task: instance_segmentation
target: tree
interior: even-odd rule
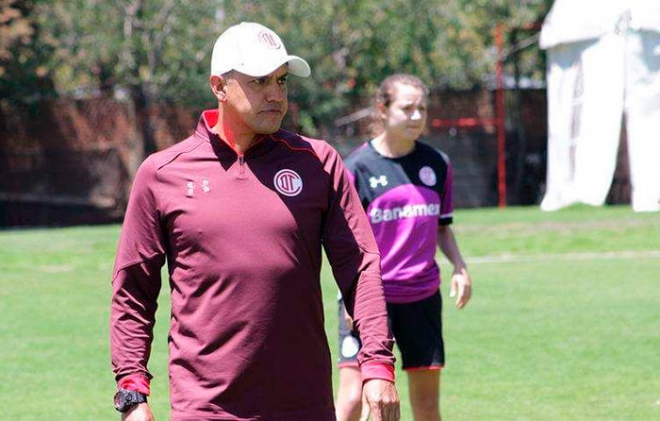
[[[218,31],[217,16],[207,12],[216,8],[213,1],[187,1],[165,0],[160,1],[124,0],[109,2],[98,0],[71,0],[41,3],[36,9],[39,26],[46,35],[45,41],[54,52],[48,63],[59,92],[71,95],[127,95],[139,136],[136,142],[139,153],[131,170],[135,170],[142,158],[157,149],[152,121],[154,101],[175,99],[183,103],[189,98],[187,85],[203,81],[205,77],[201,64],[206,57],[212,35]]]
[[[47,67],[43,65],[45,58],[50,52],[39,43],[39,29],[34,19],[34,5],[32,1],[0,0],[0,98],[7,100],[31,99],[54,95],[54,86],[50,77]]]
[[[207,83],[211,50],[216,37],[227,27],[241,21],[256,21],[273,28],[283,37],[289,50],[306,58],[312,66],[312,77],[292,84],[291,101],[297,108],[297,122],[301,131],[312,135],[325,134],[335,119],[348,111],[365,106],[364,98],[370,98],[381,79],[394,72],[408,72],[416,74],[433,87],[469,88],[483,83],[485,76],[493,72],[497,54],[493,47],[493,31],[497,24],[518,25],[538,19],[548,6],[547,0],[449,0],[441,2],[428,0],[334,0],[320,1],[298,0],[271,0],[267,2],[252,0],[118,0],[110,2],[100,0],[39,1],[32,7],[36,30],[41,31],[39,51],[49,51],[48,60],[39,66],[51,76],[58,91],[65,94],[85,94],[108,95],[125,92],[134,106],[136,125],[140,127],[140,142],[144,155],[152,152],[156,147],[149,117],[154,100],[167,100],[187,104],[213,104]],[[532,72],[539,67],[539,61],[532,58],[522,67]]]
[[[541,17],[548,6],[546,0],[451,0],[442,2],[423,0],[335,0],[320,2],[301,0],[272,0],[268,2],[228,0],[224,2],[227,21],[233,23],[243,20],[256,20],[274,28],[282,35],[289,49],[302,55],[312,64],[312,78],[295,84],[302,86],[292,93],[292,100],[300,105],[299,119],[304,133],[315,134],[331,126],[333,121],[348,110],[364,106],[364,98],[370,98],[381,80],[393,72],[415,73],[432,87],[455,88],[470,88],[483,83],[487,75],[494,72],[497,53],[493,47],[493,35],[496,25],[503,24],[513,27],[531,22]],[[527,69],[538,67],[543,62],[536,60],[528,64]]]

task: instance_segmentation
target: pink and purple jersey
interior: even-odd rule
[[[330,354],[324,328],[324,317],[320,281],[323,246],[337,283],[354,315],[364,346],[360,356],[364,378],[387,378],[392,381],[394,360],[379,268],[379,253],[365,214],[340,157],[326,142],[305,138],[284,130],[261,138],[241,156],[209,129],[217,122],[217,112],[205,111],[194,135],[176,145],[148,157],[140,167],[133,184],[115,262],[110,332],[112,364],[117,379],[138,373],[150,379],[148,366],[162,267],[167,260],[171,295],[171,324],[169,337],[172,420],[334,420]]]
[[[437,291],[440,283],[440,270],[435,260],[439,225],[451,224],[453,215],[452,188],[452,171],[448,156],[428,145],[417,141],[414,150],[406,156],[395,158],[388,158],[379,154],[369,142],[356,150],[346,160],[346,164],[367,214],[381,253],[382,277],[387,302],[404,303],[418,301],[428,297]]]

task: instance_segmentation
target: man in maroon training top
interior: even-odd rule
[[[398,420],[399,400],[394,384],[394,360],[380,275],[380,259],[370,226],[337,152],[324,141],[306,138],[279,128],[287,110],[287,75],[308,76],[311,69],[302,58],[289,55],[277,34],[260,24],[244,23],[230,28],[219,37],[213,49],[210,84],[219,108],[202,112],[195,134],[176,145],[148,157],[139,169],[133,185],[116,256],[110,326],[112,366],[119,385],[114,404],[126,420],[154,420],[146,401],[152,376],[147,369],[161,279],[160,270],[167,260],[172,301],[169,356],[172,420],[210,420],[315,421],[334,420],[330,354],[325,333],[320,281],[323,245],[336,280],[364,344],[360,358],[364,388],[375,420]]]

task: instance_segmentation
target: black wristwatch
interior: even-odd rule
[[[114,397],[114,406],[117,411],[124,413],[128,411],[131,407],[140,403],[147,402],[147,396],[137,391],[128,390],[124,389],[118,389]]]

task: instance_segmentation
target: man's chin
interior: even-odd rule
[[[281,128],[281,120],[277,123],[269,124],[265,124],[260,126],[257,131],[260,134],[266,135],[275,133],[276,132]]]
[[[276,127],[278,128],[272,129],[273,128],[266,129],[262,129],[257,131],[258,134],[263,135],[268,135],[276,133],[279,130],[280,126]]]

